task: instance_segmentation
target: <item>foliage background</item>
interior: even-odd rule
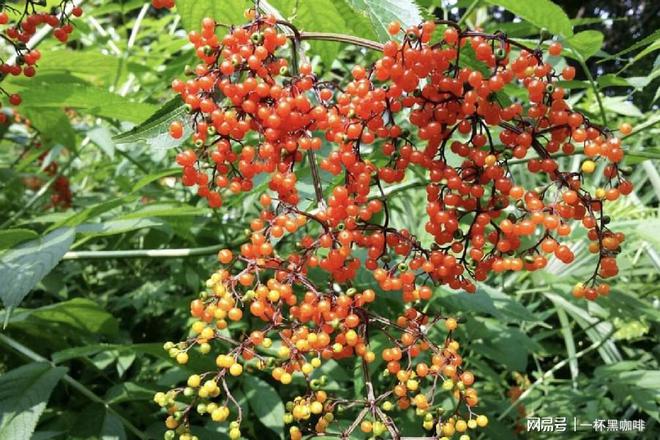
[[[6,325],[0,336],[0,440],[26,439],[160,438],[165,427],[151,396],[187,376],[198,360],[185,367],[174,365],[161,348],[163,341],[180,339],[186,332],[188,304],[216,265],[213,253],[244,238],[247,214],[255,211],[255,195],[235,197],[219,211],[212,211],[174,180],[173,146],[158,120],[114,140],[159,110],[160,122],[178,111],[167,86],[194,59],[184,35],[209,13],[223,23],[239,23],[247,3],[240,0],[177,0],[178,13],[156,11],[141,0],[89,1],[67,48],[44,40],[39,74],[31,80],[7,78],[2,84],[9,92],[21,91],[25,101],[19,112],[29,118],[43,141],[40,152],[29,148],[35,135],[18,125],[2,128],[0,150],[0,295],[6,308],[0,314]],[[613,129],[625,120],[637,127],[624,144],[636,192],[612,207],[612,222],[628,236],[611,296],[593,303],[572,300],[569,288],[588,274],[592,263],[578,237],[579,258],[570,268],[553,261],[543,273],[520,273],[489,279],[474,296],[438,288],[431,305],[467,319],[458,337],[479,380],[480,408],[492,421],[485,438],[543,437],[518,432],[525,415],[578,417],[582,423],[598,419],[644,419],[648,429],[637,438],[657,438],[660,433],[658,347],[660,249],[658,207],[660,192],[657,103],[660,68],[657,1],[558,1],[571,19],[573,34],[562,38],[575,49],[565,60],[579,70],[578,79],[567,84],[575,106]],[[528,2],[477,0],[439,3],[435,0],[273,0],[273,4],[303,29],[349,33],[375,39],[384,37],[382,25],[395,17],[410,22],[433,14],[536,42],[541,27],[563,26],[567,18],[547,9],[548,0],[532,0],[531,13],[519,5]],[[241,403],[251,415],[242,431],[252,438],[279,438],[282,432],[282,402],[293,395],[290,387],[279,388],[263,372],[244,376],[235,384]],[[69,177],[74,195],[73,207],[65,211],[48,208],[49,191],[31,191],[22,183],[26,176],[41,175],[49,161],[58,161],[60,173]],[[342,79],[355,61],[372,55],[333,43],[312,43],[318,73],[329,79]],[[413,178],[401,187],[393,225],[423,233],[414,213],[423,211],[424,196]],[[333,387],[352,387],[354,365],[331,363],[326,369]],[[203,438],[224,438],[222,425],[209,424],[197,433]],[[191,249],[185,257],[167,258],[141,250]],[[570,434],[571,438],[597,438],[599,434],[586,430]],[[564,158],[564,165],[578,167],[580,158]],[[531,184],[523,165],[517,178]],[[35,160],[44,150],[50,150],[43,164]],[[512,10],[527,20],[513,19]]]

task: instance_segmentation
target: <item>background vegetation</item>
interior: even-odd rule
[[[181,110],[169,91],[169,85],[195,57],[184,35],[209,14],[224,23],[239,23],[248,3],[241,0],[178,0],[175,11],[156,11],[142,0],[84,2],[85,13],[65,47],[45,39],[38,76],[31,79],[4,78],[1,86],[11,93],[20,91],[24,100],[18,113],[31,121],[29,128],[4,109],[10,120],[0,128],[0,296],[5,307],[0,313],[0,419],[0,439],[88,439],[161,438],[164,427],[152,396],[188,375],[187,367],[175,365],[161,348],[163,341],[180,339],[186,332],[189,302],[216,265],[215,252],[244,238],[246,213],[255,212],[256,194],[231,198],[219,212],[210,209],[175,179],[180,171],[174,165],[175,146],[167,136],[167,120]],[[624,143],[635,192],[612,207],[612,221],[627,237],[611,296],[591,303],[571,299],[570,287],[588,276],[592,262],[578,236],[573,247],[580,250],[577,262],[567,267],[554,260],[544,272],[490,278],[473,296],[438,288],[431,306],[467,319],[458,337],[479,380],[480,408],[491,419],[486,438],[534,437],[520,431],[526,416],[562,416],[588,423],[596,419],[644,419],[648,427],[634,438],[658,438],[660,376],[656,332],[660,318],[660,219],[657,214],[660,189],[657,100],[660,69],[657,1],[560,1],[567,15],[552,11],[548,1],[466,0],[441,3],[437,0],[272,0],[273,4],[304,30],[342,32],[380,40],[386,37],[383,25],[396,18],[408,23],[433,15],[492,31],[500,29],[522,40],[538,41],[540,28],[574,30],[561,38],[570,49],[566,61],[578,68],[578,78],[563,85],[571,91],[573,105],[613,129],[625,120],[636,127]],[[265,374],[243,375],[235,386],[251,422],[242,431],[253,439],[281,437],[283,404],[293,391],[273,384]],[[315,42],[310,49],[320,75],[330,80],[347,76],[351,62],[371,56],[363,51],[332,43]],[[424,195],[413,176],[399,189],[408,195],[398,200],[392,224],[424,235],[414,213],[423,211]],[[354,364],[329,363],[325,370],[333,387],[361,387],[354,380]],[[52,204],[62,175],[70,181],[71,203]],[[211,423],[198,433],[202,438],[224,438],[223,428]],[[594,438],[605,435],[586,429],[570,434],[571,438]],[[529,185],[532,178],[521,166],[517,177]],[[579,166],[580,158],[566,158],[566,166]]]

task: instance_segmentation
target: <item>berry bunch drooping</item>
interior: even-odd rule
[[[242,415],[231,391],[231,377],[240,375],[245,368],[267,370],[275,380],[287,385],[300,376],[308,385],[307,392],[290,400],[285,417],[291,439],[332,430],[337,411],[346,405],[357,409],[355,422],[340,433],[346,438],[355,430],[398,438],[402,434],[389,411],[415,409],[423,428],[445,438],[487,425],[487,418],[472,412],[478,401],[473,374],[466,370],[454,334],[459,323],[455,318],[427,311],[435,286],[444,285],[470,293],[493,272],[542,270],[552,257],[568,265],[576,258],[567,240],[576,226],[586,228],[590,251],[598,256],[594,274],[574,289],[574,295],[592,300],[610,291],[603,280],[615,275],[623,234],[609,230],[605,204],[633,191],[620,166],[623,151],[620,139],[571,108],[558,81],[575,77],[572,66],[556,73],[551,62],[563,52],[559,42],[550,43],[546,55],[541,48],[529,48],[503,35],[461,29],[455,22],[428,22],[403,30],[397,22],[388,27],[394,39],[384,44],[341,36],[341,40],[381,51],[381,57],[371,66],[355,65],[346,83],[321,82],[299,52],[301,40],[311,38],[286,22],[251,12],[249,22],[218,38],[214,21],[204,18],[201,31],[188,35],[200,61],[189,73],[191,78],[171,84],[188,107],[190,119],[172,122],[170,136],[182,139],[192,128],[192,147],[179,152],[175,161],[183,167],[183,185],[191,186],[215,208],[227,195],[253,190],[256,176],[266,174],[269,191],[260,197],[261,213],[250,223],[251,234],[238,253],[223,249],[218,257],[223,266],[207,282],[205,291],[190,305],[194,321],[190,338],[178,344],[168,343],[166,349],[179,363],[187,363],[191,349],[216,355],[217,369],[190,377],[187,386],[157,395],[156,401],[169,411],[167,436],[189,438],[194,411],[219,422],[231,418],[230,438],[239,437]],[[426,191],[425,218],[420,218],[428,238],[390,225],[390,211],[397,189],[415,171]],[[367,385],[364,400],[324,391],[325,379],[317,371],[329,360],[358,359]],[[310,210],[297,189],[300,170],[310,170],[317,205]],[[525,189],[511,171],[519,163],[546,183]],[[561,170],[556,154],[571,155],[579,151],[586,157],[578,171]],[[373,304],[395,294],[401,295],[401,309],[386,317]],[[243,320],[250,330],[235,340],[222,331]],[[504,92],[509,87],[524,87],[526,99],[511,101]],[[602,187],[591,190],[587,176],[602,169]],[[451,411],[439,406],[443,389],[454,399]],[[478,62],[477,68],[463,64],[465,53],[472,53]],[[383,348],[376,352],[372,342],[377,334],[385,335]],[[373,362],[384,363],[382,376],[372,371]],[[370,272],[369,286],[357,275]],[[335,186],[325,188],[321,172]],[[436,42],[439,24],[445,27]]]
[[[12,56],[10,61],[5,61],[4,56],[0,57],[0,76],[5,77],[6,75],[32,77],[36,74],[37,63],[41,57],[39,50],[29,47],[28,43],[40,27],[49,26],[53,28],[52,35],[62,43],[66,43],[74,29],[71,18],[83,16],[83,9],[79,6],[75,6],[73,0],[61,0],[57,8],[50,10],[45,9],[45,2],[33,0],[26,0],[25,5],[19,10],[3,1],[0,7],[0,35],[8,47]],[[0,86],[0,92],[8,96],[9,104],[16,106],[21,104],[22,100],[19,94],[9,94]]]

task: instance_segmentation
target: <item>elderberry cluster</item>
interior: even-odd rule
[[[308,390],[288,403],[285,419],[292,439],[329,432],[347,438],[359,427],[363,432],[399,438],[402,434],[391,412],[414,409],[423,427],[438,437],[469,436],[469,430],[487,425],[487,418],[472,411],[478,401],[474,375],[466,369],[455,336],[457,319],[426,311],[435,286],[444,285],[470,293],[493,272],[542,270],[553,257],[568,265],[576,258],[567,240],[576,226],[585,228],[590,241],[589,250],[598,256],[593,276],[576,286],[572,294],[592,300],[610,292],[603,280],[617,274],[616,256],[625,237],[610,230],[604,206],[633,190],[620,167],[624,155],[620,139],[571,108],[558,81],[576,76],[572,66],[556,72],[552,64],[562,51],[561,43],[552,42],[547,49],[527,47],[503,35],[467,30],[450,21],[429,21],[403,30],[398,22],[388,27],[393,40],[383,44],[356,39],[352,42],[382,52],[373,66],[355,65],[346,83],[321,82],[299,52],[301,40],[309,38],[289,23],[249,11],[249,22],[218,38],[215,21],[204,18],[201,31],[188,35],[200,60],[186,80],[175,80],[171,86],[189,108],[189,120],[172,122],[170,136],[182,139],[188,125],[193,126],[192,147],[181,151],[175,159],[183,168],[182,184],[193,187],[217,209],[229,195],[253,190],[256,176],[268,175],[268,192],[260,197],[261,214],[250,223],[251,235],[237,253],[226,248],[217,255],[222,266],[206,283],[206,288],[190,306],[194,322],[188,340],[165,345],[170,355],[184,365],[192,349],[215,354],[217,369],[189,377],[187,385],[156,396],[157,402],[168,411],[168,436],[189,439],[195,412],[220,422],[232,417],[229,438],[239,438],[242,413],[231,391],[232,379],[248,368],[268,371],[273,379],[287,385],[300,377]],[[425,238],[390,225],[390,207],[397,187],[415,171],[426,190]],[[364,400],[327,392],[317,370],[328,360],[358,359],[366,387]],[[297,181],[306,157],[314,182],[316,208],[303,209]],[[518,162],[546,183],[527,189],[511,173]],[[333,427],[337,412],[346,406],[356,410],[355,422],[338,433]],[[398,292],[404,305],[389,317],[374,305]],[[579,154],[586,156],[578,171],[562,170],[556,156]],[[512,102],[505,94],[508,87],[524,87],[526,99]],[[593,189],[586,178],[599,170],[604,186]],[[451,410],[439,406],[443,389],[455,402]],[[385,335],[385,347],[375,352],[372,341],[377,333]],[[227,334],[240,320],[251,330]],[[376,375],[370,364],[384,362],[384,374]],[[321,172],[337,183],[324,190]],[[364,271],[372,275],[368,286],[357,276]],[[438,340],[439,323],[444,323],[444,336]],[[464,63],[468,53],[476,62]]]

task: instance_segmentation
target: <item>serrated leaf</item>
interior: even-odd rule
[[[36,285],[45,276],[55,267],[72,244],[76,231],[72,228],[61,228],[39,239],[28,242],[8,251],[0,257],[0,297],[5,307],[9,309],[15,308]]]
[[[50,81],[40,78],[27,84],[17,81],[12,82],[10,91],[19,93],[22,97],[24,106],[39,109],[53,109],[72,108],[83,110],[92,115],[131,122],[138,122],[143,120],[156,110],[153,105],[139,102],[134,102],[129,99],[83,82],[70,75],[59,75],[61,79],[55,80],[50,76]]]
[[[69,73],[83,78],[99,85],[109,85],[114,79],[120,66],[120,58],[102,54],[98,52],[63,49],[64,50],[54,50],[44,51],[39,62],[39,74],[47,73],[55,71],[60,71]]]
[[[53,389],[66,372],[66,368],[60,367],[53,368],[48,363],[31,363],[5,373],[0,378],[0,439],[7,440],[30,439],[39,419],[45,408],[50,395]]]
[[[240,0],[225,1],[211,0],[176,0],[176,9],[181,17],[181,21],[183,26],[186,31],[200,30],[202,19],[206,17],[214,18],[218,22],[226,24],[239,24],[245,21],[243,15],[243,11],[248,7],[248,3]]]
[[[162,107],[148,118],[132,129],[126,132],[113,137],[112,139],[116,144],[144,142],[153,148],[162,149],[168,149],[175,148],[181,145],[192,135],[193,131],[189,121],[188,114],[183,103],[178,96],[169,101]],[[184,126],[184,135],[179,139],[174,139],[169,134],[169,126],[174,121],[181,121]]]
[[[346,32],[347,30],[341,14],[336,7],[334,1],[330,0],[301,0],[297,8],[294,22],[299,25],[302,29],[310,31],[328,31],[333,30],[337,32]],[[341,45],[334,42],[309,42],[313,53],[318,53],[324,64],[329,68],[341,49]]]
[[[552,34],[559,35],[566,37],[573,35],[572,25],[569,18],[559,6],[548,0],[520,1],[522,0],[486,0],[486,2],[506,9],[521,18],[536,26],[540,29],[545,28]]]
[[[411,26],[419,25],[423,20],[418,7],[413,0],[348,0],[349,5],[358,13],[365,13],[370,20],[374,28],[375,33],[380,41],[385,42],[389,40],[390,36],[387,30],[389,23],[393,21],[399,21],[404,29]]]
[[[9,229],[0,231],[0,250],[10,248],[20,243],[37,238],[39,235],[35,232],[31,230],[25,229]]]
[[[257,416],[261,423],[281,436],[283,434],[284,426],[283,418],[284,416],[284,406],[278,393],[270,384],[259,378],[253,375],[245,375],[243,383],[243,389],[250,406]]]
[[[567,39],[566,42],[571,48],[577,52],[586,60],[597,53],[601,49],[604,40],[604,36],[601,32],[594,30],[587,30],[578,33]]]
[[[344,33],[372,39],[377,37],[371,30],[371,25],[367,17],[355,11],[343,0],[338,1],[332,0],[274,0],[270,2],[284,17],[289,17],[293,23],[302,31],[331,32]],[[335,42],[310,41],[311,50],[309,55],[318,54],[329,69],[341,49],[342,44]]]
[[[21,113],[31,121],[31,125],[37,128],[41,135],[43,142],[47,144],[57,143],[68,148],[73,148],[75,145],[75,133],[68,118],[62,109],[53,109],[22,106]]]

